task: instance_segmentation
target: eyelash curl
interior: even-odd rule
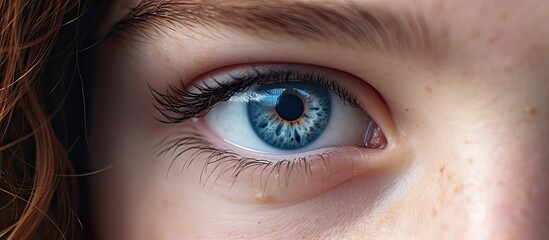
[[[183,83],[178,86],[169,83],[166,92],[162,93],[149,86],[149,89],[156,102],[154,105],[155,109],[163,116],[155,119],[163,123],[180,123],[191,118],[201,117],[207,114],[209,110],[221,103],[228,100],[233,96],[238,93],[246,91],[253,85],[296,80],[300,82],[313,83],[319,84],[331,90],[347,104],[352,107],[360,108],[357,98],[346,89],[340,86],[333,81],[326,78],[321,74],[290,69],[286,70],[275,68],[269,68],[265,71],[261,71],[254,67],[252,72],[248,72],[243,76],[232,76],[229,74],[230,81],[226,82],[221,82],[213,77],[209,77],[215,85],[209,84],[200,85],[195,83],[191,88],[182,87]]]
[[[199,161],[204,164],[200,173],[199,182],[203,187],[207,187],[208,182],[213,181],[212,188],[222,175],[231,175],[233,185],[244,171],[249,170],[252,175],[259,173],[259,181],[262,191],[266,191],[270,181],[274,178],[281,190],[291,182],[290,178],[295,174],[303,174],[306,180],[317,174],[312,169],[312,165],[320,166],[325,176],[331,176],[331,161],[335,158],[339,161],[345,161],[352,162],[349,152],[357,149],[353,147],[342,147],[303,157],[298,157],[290,159],[274,160],[259,159],[243,156],[233,151],[219,148],[213,145],[205,136],[199,133],[197,129],[181,130],[166,137],[154,148],[158,158],[168,156],[170,160],[166,178],[177,160],[184,160],[181,172],[188,168],[195,162]],[[295,81],[319,84],[330,90],[346,104],[352,107],[360,108],[357,97],[345,88],[336,83],[337,79],[327,78],[326,70],[314,71],[315,68],[307,67],[302,70],[298,67],[284,67],[291,65],[253,66],[247,67],[236,77],[233,71],[223,75],[223,81],[218,80],[215,76],[211,76],[196,84],[186,88],[183,83],[178,85],[168,84],[164,93],[156,90],[149,86],[150,91],[155,100],[154,106],[161,117],[155,117],[158,121],[168,124],[182,123],[189,119],[205,116],[210,110],[219,104],[230,99],[234,95],[248,90],[254,85],[281,82]],[[185,155],[185,159],[180,159]]]

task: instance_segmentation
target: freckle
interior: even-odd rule
[[[471,74],[471,72],[467,71],[462,71],[461,74],[462,77],[469,77]]]
[[[449,33],[449,30],[447,29],[442,29],[444,30],[440,31],[439,38],[440,38],[444,39],[448,37]]]
[[[506,14],[501,14],[499,17],[499,21],[501,21],[506,20],[508,15]]]
[[[527,113],[531,116],[535,116],[537,113],[537,109],[533,107],[530,107],[526,108]]]
[[[455,193],[459,193],[462,192],[463,188],[461,185],[458,185],[454,187],[454,191]]]
[[[432,4],[432,9],[433,13],[437,16],[441,16],[444,15],[446,7],[444,2],[439,1],[434,4]]]
[[[443,173],[445,169],[445,168],[444,164],[439,170],[440,173]]]
[[[472,158],[469,158],[468,161],[469,164],[472,164],[474,162]]]
[[[497,36],[493,36],[491,37],[487,40],[487,44],[490,45],[494,45],[497,41]]]
[[[168,206],[170,206],[171,205],[169,200],[165,199],[163,199],[161,204],[165,207]]]
[[[470,37],[471,39],[475,39],[478,38],[479,34],[480,36],[480,31],[477,29],[472,29],[474,30],[470,31]]]
[[[471,143],[470,140],[466,139],[465,138],[464,144],[470,144]]]
[[[432,217],[436,217],[437,216],[437,212],[436,209],[433,208],[432,211]]]
[[[272,197],[263,193],[264,192],[258,192],[254,194],[254,198],[256,202],[261,203],[268,203],[272,202]]]

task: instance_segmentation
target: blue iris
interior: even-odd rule
[[[329,89],[321,85],[312,83],[285,82],[283,83],[274,83],[261,85],[255,91],[255,98],[250,100],[247,105],[249,121],[254,131],[261,140],[273,147],[285,150],[293,150],[302,148],[307,146],[316,140],[323,132],[329,121],[331,113],[331,102]]]

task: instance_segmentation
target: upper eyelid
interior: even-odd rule
[[[154,108],[161,114],[163,119],[155,118],[164,123],[178,123],[193,117],[201,117],[216,104],[227,100],[235,94],[239,92],[244,91],[252,85],[273,82],[297,80],[306,80],[306,77],[320,78],[315,80],[318,83],[323,84],[330,89],[345,102],[354,107],[361,107],[355,95],[335,82],[336,76],[342,76],[347,73],[341,72],[323,67],[300,64],[252,64],[233,69],[232,73],[240,71],[243,76],[227,81],[219,81],[220,72],[229,71],[226,69],[216,70],[214,74],[199,78],[198,82],[190,87],[186,87],[182,84],[176,85],[169,84],[164,92],[160,92],[149,85],[150,92],[155,100]]]

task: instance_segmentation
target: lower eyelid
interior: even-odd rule
[[[202,129],[198,130],[196,126],[187,126],[182,132],[174,134],[167,138],[159,145],[160,157],[186,169],[182,171],[181,167],[176,167],[167,171],[182,172],[196,182],[196,186],[202,188],[209,193],[221,195],[225,200],[241,204],[269,204],[273,206],[283,206],[296,203],[313,197],[359,175],[382,171],[389,161],[384,160],[385,150],[376,150],[353,147],[342,147],[323,149],[300,156],[287,156],[290,160],[284,160],[280,157],[261,160],[261,155],[257,156],[260,163],[248,157],[254,153],[244,153],[231,149],[230,146],[211,139]],[[183,138],[192,136],[196,140],[201,141],[200,146],[180,143],[177,149],[172,146]],[[246,156],[244,162],[242,156]],[[182,150],[187,152],[181,154]]]

